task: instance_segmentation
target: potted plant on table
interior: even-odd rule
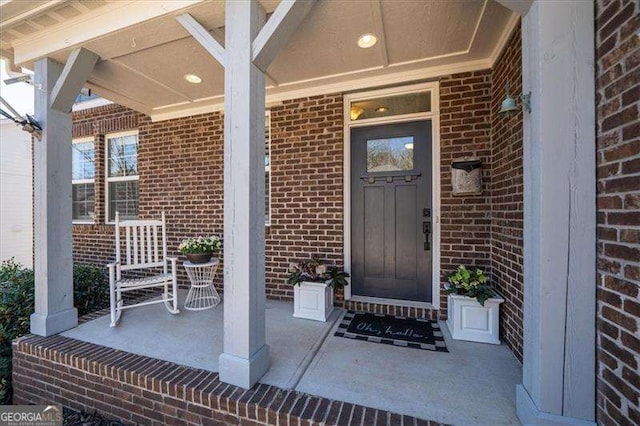
[[[499,335],[499,305],[505,301],[488,283],[487,277],[480,268],[470,268],[460,265],[448,278],[448,283],[445,287],[445,291],[448,295],[448,307],[447,324],[453,339],[496,344],[500,344]]]
[[[222,247],[222,242],[220,238],[214,235],[215,236],[204,237],[188,238],[182,241],[178,248],[181,253],[185,255],[190,262],[196,264],[208,262],[214,254],[220,251]]]
[[[349,284],[348,280],[349,276],[342,268],[335,265],[327,265],[315,258],[291,264],[288,283],[294,287],[294,317],[322,321],[326,321],[333,310],[334,291]]]

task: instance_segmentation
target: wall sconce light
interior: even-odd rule
[[[500,115],[509,115],[513,112],[517,111],[518,107],[515,99],[511,96],[510,91],[510,86],[507,81],[505,89],[506,91],[506,96],[501,105],[501,109],[499,112]],[[522,101],[523,107],[529,114],[531,111],[531,91],[522,94],[520,98]]]

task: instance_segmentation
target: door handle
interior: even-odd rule
[[[426,234],[430,234],[431,232],[431,222],[423,222],[423,233]]]
[[[430,241],[430,235],[432,231],[431,222],[423,222],[423,232],[425,235],[424,249],[425,251],[429,251],[431,250]]]

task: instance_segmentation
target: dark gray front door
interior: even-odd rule
[[[432,227],[431,208],[432,175],[431,140],[431,120],[351,129],[351,206],[352,294],[357,295],[431,302],[431,231]]]

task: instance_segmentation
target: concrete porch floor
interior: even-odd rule
[[[521,366],[506,347],[455,341],[451,339],[445,324],[441,323],[449,353],[432,352],[353,340],[332,336],[344,312],[336,310],[327,323],[292,318],[293,304],[268,300],[266,313],[267,343],[270,347],[271,368],[260,382],[286,389],[292,389],[309,394],[456,425],[482,425],[519,424],[515,411],[515,385],[521,381]],[[214,308],[204,311],[189,311],[182,309],[180,314],[173,316],[167,313],[162,305],[152,305],[124,311],[119,327],[110,328],[108,315],[98,318],[61,334],[67,337],[197,368],[216,372],[222,348],[223,303]],[[180,300],[184,301],[186,294],[181,294]]]

